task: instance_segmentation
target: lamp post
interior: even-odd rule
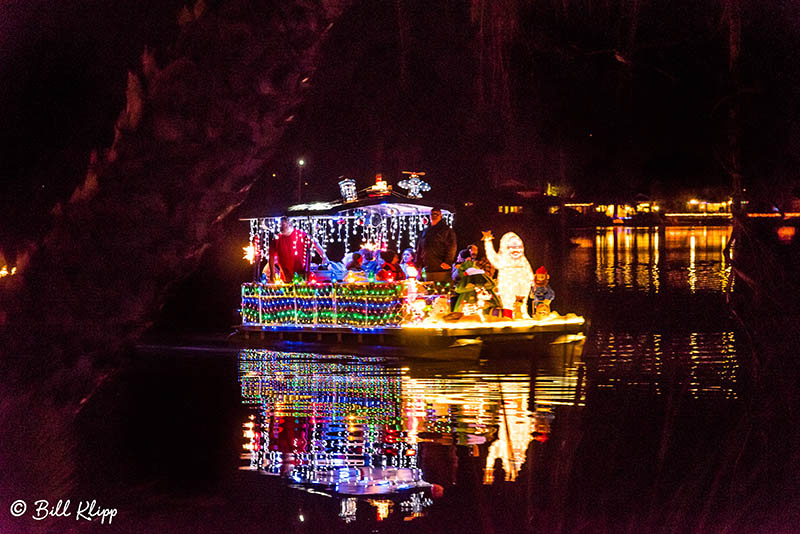
[[[301,203],[302,179],[302,174],[303,168],[305,164],[305,159],[301,158],[297,161],[298,167],[298,175],[297,198],[297,204]]]

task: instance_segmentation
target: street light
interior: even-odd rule
[[[302,171],[305,164],[305,159],[301,158],[297,161],[298,167],[298,176],[297,199],[297,203],[300,204],[301,202],[302,174]]]

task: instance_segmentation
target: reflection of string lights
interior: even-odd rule
[[[510,481],[517,477],[533,432],[542,440],[548,435],[553,405],[583,403],[582,398],[574,398],[577,385],[576,369],[571,368],[562,376],[538,376],[535,383],[537,406],[533,413],[529,411],[531,377],[525,373],[502,375],[468,372],[433,378],[410,378],[408,369],[387,367],[384,359],[341,355],[334,356],[248,349],[241,352],[239,364],[243,401],[257,411],[243,426],[243,433],[251,469],[284,476],[296,482],[323,485],[350,496],[367,490],[381,492],[402,487],[414,488],[423,478],[417,467],[420,442],[474,446],[494,439],[492,458],[503,457]],[[346,521],[353,517],[357,502],[343,501],[340,516]],[[389,483],[379,490],[365,484],[367,478],[382,480],[388,477]],[[415,506],[410,498],[398,508],[406,513]],[[582,336],[564,336],[563,342],[583,342]],[[418,505],[424,506],[427,498],[419,494]],[[508,419],[510,433],[502,429]]]
[[[369,499],[366,501],[376,508],[377,516],[378,521],[382,521],[388,517],[391,511],[394,504],[391,500],[383,500]]]
[[[296,481],[323,484],[343,493],[370,493],[373,484],[381,483],[387,486],[377,493],[425,484],[418,469],[416,443],[407,439],[400,414],[400,376],[398,370],[386,368],[377,358],[363,358],[257,350],[244,350],[240,355],[240,379],[244,403],[257,403],[260,407],[255,428],[245,423],[244,438],[251,444],[251,468],[286,476]],[[260,432],[261,440],[252,440]],[[363,470],[369,468],[369,476]]]

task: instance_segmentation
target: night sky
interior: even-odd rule
[[[307,98],[285,136],[278,157],[267,165],[244,210],[248,216],[265,206],[286,204],[294,195],[297,157],[306,158],[307,199],[328,199],[336,196],[338,175],[354,176],[364,187],[377,171],[396,181],[401,170],[425,170],[438,198],[466,197],[510,178],[535,187],[550,182],[570,185],[577,196],[644,193],[658,196],[682,189],[730,184],[724,164],[728,157],[728,110],[737,103],[745,178],[751,189],[770,197],[773,186],[795,181],[800,134],[797,128],[800,69],[794,57],[800,43],[800,6],[792,1],[745,2],[742,9],[742,52],[738,76],[731,77],[728,70],[728,29],[723,2],[591,2],[579,5],[568,2],[405,2],[357,2],[334,26]],[[83,178],[91,150],[110,146],[115,118],[124,104],[125,71],[136,68],[145,45],[165,55],[178,32],[176,16],[183,4],[176,1],[69,1],[6,1],[0,8],[0,122],[3,126],[0,142],[0,244],[40,235],[54,202],[65,199]],[[477,8],[519,15],[494,17],[480,35]]]

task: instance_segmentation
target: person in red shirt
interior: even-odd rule
[[[388,282],[405,280],[406,276],[400,266],[400,260],[398,254],[393,250],[385,250],[380,253],[384,263],[380,270],[376,274],[376,280],[381,281],[388,281]]]
[[[268,278],[272,278],[273,273],[280,272],[281,279],[290,284],[296,273],[305,278],[308,271],[309,249],[312,245],[324,262],[328,262],[325,254],[319,245],[304,232],[293,227],[292,223],[287,217],[283,217],[280,222],[280,232],[269,246],[269,259],[264,271]],[[274,270],[277,262],[278,271]]]

